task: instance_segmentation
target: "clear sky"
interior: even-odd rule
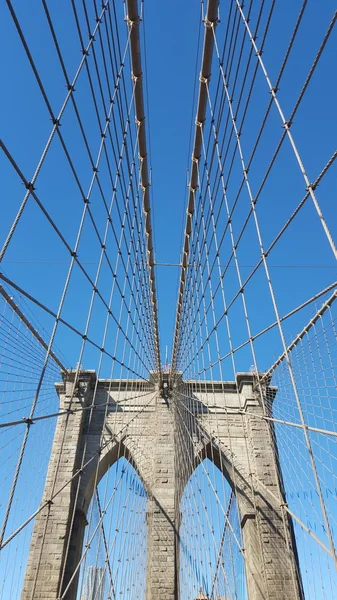
[[[156,277],[162,362],[171,356],[180,269],[176,266],[159,266],[164,263],[178,264],[181,260],[198,84],[204,27],[200,19],[204,5],[197,0],[145,0],[141,29],[148,146],[151,171],[151,200],[156,262]],[[28,181],[32,178],[52,128],[52,123],[6,3],[2,1],[0,8],[1,81],[3,90],[0,97],[0,123],[1,137]],[[313,204],[310,200],[268,258],[278,305],[282,316],[336,280],[336,265]],[[4,273],[52,310],[57,311],[70,260],[70,256],[30,197],[2,264]],[[337,82],[333,69],[336,62],[337,32],[335,27],[330,36],[304,96],[291,129],[311,183],[316,179],[336,150],[337,128],[336,110]],[[281,82],[278,97],[286,116],[290,115],[321,45],[336,8],[336,0],[309,0]],[[82,199],[59,141],[55,135],[36,183],[37,194],[69,243],[74,244],[83,208]],[[260,196],[257,211],[264,242],[268,246],[305,194],[305,184],[290,144],[286,140]],[[54,111],[58,113],[67,94],[64,78],[41,1],[20,2],[16,0],[14,6],[34,60]],[[300,0],[281,0],[276,2],[262,57],[273,83],[277,78],[301,5]],[[82,55],[70,2],[53,2],[49,7],[70,78],[74,77]],[[2,245],[25,194],[24,185],[2,151],[0,155],[1,189],[0,240]],[[260,268],[247,287],[246,296],[253,335],[267,327],[275,318],[264,274]],[[81,332],[85,329],[91,290],[82,273],[75,266],[62,315],[67,321]],[[263,138],[249,174],[252,190],[256,194],[283,130],[277,110],[273,105]],[[245,157],[250,155],[270,97],[266,82],[259,69],[241,139]],[[62,117],[61,127],[83,188],[88,191],[92,173],[72,107]],[[82,74],[76,85],[76,95],[92,152],[97,153],[100,142],[88,80]],[[337,235],[336,182],[336,162],[317,188],[317,196],[333,236]],[[105,312],[96,302],[88,333],[99,348],[86,345],[81,361],[85,369],[98,369]],[[240,245],[239,256],[243,278],[248,276],[259,257],[256,232],[251,220]],[[65,358],[65,365],[75,367],[80,357],[81,338],[65,327],[59,326],[55,344]],[[279,335],[274,331],[256,340],[258,368],[266,370],[283,350]],[[100,248],[87,221],[78,254],[91,277],[95,277]],[[290,341],[320,306],[326,295],[284,323],[286,340]],[[232,308],[230,316],[234,347],[247,340],[246,324],[240,299]],[[291,477],[297,441],[284,435],[280,438],[289,468],[289,489],[295,503],[298,486]],[[34,305],[21,304],[48,339],[55,320]],[[242,165],[236,156],[228,191],[229,205],[233,204],[242,174]],[[219,47],[224,47],[231,2],[220,2]],[[248,211],[249,201],[246,191],[241,195],[233,227],[236,237]],[[44,430],[47,439],[36,437],[44,454],[39,469],[45,470],[54,427],[50,422]],[[96,186],[90,200],[101,233],[104,229],[105,217]],[[224,281],[228,301],[236,294],[239,286],[232,263]],[[117,324],[109,332],[106,348],[122,360],[123,346],[120,339],[115,350]],[[246,347],[237,354],[237,369],[247,371],[253,363],[250,349]],[[115,0],[123,50],[127,37],[122,0]],[[43,475],[35,474],[39,482],[31,505],[23,508],[16,518],[27,516],[42,495]],[[107,299],[111,288],[111,275],[105,263],[98,286]],[[219,329],[220,353],[228,352],[228,333],[223,320]],[[102,185],[108,196],[111,189],[105,163],[99,168]],[[312,425],[326,426],[329,418],[312,416],[309,405],[307,416]],[[332,479],[326,474],[324,488],[333,508],[336,494],[328,489]],[[10,472],[17,457],[19,441],[5,440],[13,450]],[[211,90],[214,98],[219,72],[215,56]],[[43,410],[55,410],[56,398],[47,394]],[[317,443],[321,468],[325,473],[324,460],[325,442]],[[266,26],[271,2],[265,2],[260,30]],[[220,259],[224,268],[231,248],[225,242]],[[224,378],[233,379],[232,367],[229,361],[224,363]],[[137,373],[147,377],[148,364],[137,362]],[[130,94],[130,63],[126,62],[124,77]],[[101,376],[109,377],[111,360],[102,364]],[[260,3],[252,2],[252,23],[256,22]],[[215,345],[212,341],[207,361],[217,360]],[[219,236],[226,220],[224,208],[216,230]],[[280,393],[279,418],[287,416]],[[287,395],[288,377],[281,373],[280,380]],[[224,309],[218,298],[214,306],[218,317]],[[116,303],[116,319],[127,325],[125,313],[120,317]],[[127,377],[123,365],[113,375]],[[117,246],[111,243],[111,257],[115,260]],[[35,487],[27,478],[21,486]],[[4,478],[7,493],[12,480]],[[81,25],[85,30],[85,19],[81,11]],[[53,371],[49,383],[51,388],[55,380]],[[205,131],[210,132],[209,113]],[[263,38],[261,31],[257,37],[258,46]],[[198,370],[194,362],[189,373]],[[119,267],[120,278],[123,284],[123,270]],[[315,369],[319,370],[319,360],[316,356]],[[216,368],[212,376],[221,377]],[[320,534],[326,542],[326,531]]]
[[[153,195],[156,253],[158,262],[180,262],[182,243],[182,229],[184,225],[187,196],[187,179],[186,168],[190,169],[191,148],[190,143],[191,123],[193,137],[195,107],[192,102],[195,77],[199,78],[200,64],[195,65],[199,26],[199,3],[188,0],[184,2],[173,0],[163,8],[161,4],[146,2],[147,51],[153,180]],[[287,269],[271,270],[281,311],[285,313],[336,278],[335,261],[320,231],[313,210],[309,205],[305,213],[269,260],[270,265],[326,265],[329,269]],[[335,149],[337,122],[333,116],[337,93],[336,78],[331,77],[331,65],[335,56],[336,30],[330,39],[294,124],[294,133],[310,176],[313,180]],[[333,14],[336,2],[329,0],[323,3],[309,2],[295,45],[292,57],[288,63],[280,89],[280,98],[286,114],[293,106],[315,56],[326,28]],[[286,143],[261,200],[260,216],[265,240],[269,241],[286,219],[303,193],[304,187],[289,146]],[[276,4],[264,53],[264,58],[272,78],[277,75],[300,6],[300,2],[284,1]],[[160,314],[160,329],[162,354],[167,343],[170,349],[176,304],[178,269],[158,267],[157,274]],[[262,110],[269,98],[268,89],[262,78],[258,78],[258,85],[251,99],[252,107],[242,141],[247,156],[262,118]],[[259,188],[262,170],[268,165],[271,149],[282,129],[275,107],[273,106],[271,123],[256,164],[250,175],[254,192]],[[333,233],[337,233],[336,209],[332,200],[336,193],[336,177],[334,169],[319,191],[319,198]],[[257,290],[262,283],[257,276],[248,302],[257,326],[266,324],[258,314],[254,299],[261,305],[264,289],[260,296]],[[241,265],[254,264],[254,232],[251,228],[242,256]],[[219,39],[223,40],[229,4],[220,3]],[[234,327],[240,327],[238,314],[233,321]],[[311,235],[315,237],[316,243],[309,243]],[[242,272],[246,276],[250,270],[243,267]],[[307,228],[308,236],[303,236],[303,228]],[[263,357],[265,367],[269,358]]]
[[[157,263],[180,263],[187,197],[187,170],[190,166],[191,142],[193,138],[196,101],[194,86],[200,70],[200,57],[197,53],[201,6],[198,1],[159,3],[148,0],[145,4],[146,63],[152,180],[151,194]],[[6,6],[1,6],[1,36],[9,60],[2,62],[2,77],[8,93],[2,95],[1,125],[3,138],[28,179],[33,172],[50,130],[50,120]],[[272,271],[282,314],[286,312],[333,281],[333,259],[322,234],[312,207],[309,203],[302,217],[270,258],[270,265],[324,265],[324,269],[282,269]],[[3,267],[8,275],[50,307],[56,308],[67,265],[67,256],[53,236],[31,201],[23,220],[7,253]],[[294,132],[310,178],[314,180],[333,152],[336,135],[336,120],[331,118],[336,96],[336,79],[330,76],[335,36],[333,32],[294,124]],[[334,0],[322,3],[309,2],[280,90],[280,98],[285,111],[290,111],[303,84],[333,13]],[[289,148],[286,144],[260,200],[260,217],[266,242],[271,240],[304,193],[304,184]],[[80,207],[74,201],[77,193],[57,141],[53,145],[39,177],[38,193],[69,240],[74,238]],[[23,28],[55,110],[60,107],[65,95],[64,82],[40,3],[34,2],[18,7]],[[264,54],[271,77],[276,77],[299,9],[298,3],[288,1],[276,5]],[[159,306],[161,349],[164,360],[166,344],[170,355],[173,335],[179,274],[178,267],[158,267],[156,271]],[[22,184],[2,154],[0,159],[3,176],[3,212],[0,234],[4,238],[23,196]],[[70,74],[74,73],[80,56],[70,7],[63,6],[61,11],[51,10]],[[269,95],[265,82],[258,78],[258,87],[251,100],[252,116],[247,121],[243,145],[248,155]],[[277,138],[283,129],[275,109],[256,169],[251,172],[253,191],[257,190]],[[76,163],[83,181],[87,180],[86,164],[75,125],[65,117],[63,131],[77,159]],[[333,205],[328,198],[337,191],[332,171],[319,189],[319,198],[332,230],[336,229]],[[70,320],[83,329],[87,308],[78,305],[75,291],[70,290],[70,304],[65,311]],[[257,276],[250,301],[257,331],[271,321],[272,315],[267,309],[264,321],[254,307],[260,283]],[[245,267],[255,261],[252,232],[242,246],[242,271],[245,276],[250,271]],[[89,136],[94,140],[95,131],[90,121],[85,89],[78,83],[78,93]],[[98,260],[90,239],[80,255],[86,262]],[[220,44],[224,35],[228,8],[225,3],[220,10],[221,21],[218,28]],[[59,344],[71,364],[76,360],[77,349],[72,352],[61,340]],[[234,323],[239,333],[241,318],[238,314]],[[116,3],[122,19],[122,3]],[[315,236],[316,244],[309,244],[311,236]],[[21,260],[32,261],[28,268]],[[270,356],[262,360],[267,366]],[[279,350],[271,350],[274,358]],[[304,227],[309,235],[302,236]],[[76,280],[77,289],[83,284]]]

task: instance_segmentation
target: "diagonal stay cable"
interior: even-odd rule
[[[27,202],[34,188],[34,186],[55,134],[59,129],[60,120],[71,97],[74,91],[74,87],[82,70],[83,66],[86,62],[89,50],[93,43],[95,33],[100,25],[100,21],[96,23],[92,36],[82,53],[83,55],[71,84],[69,85],[68,92],[59,113],[55,115],[43,86],[42,82],[34,62],[29,48],[20,25],[14,8],[10,0],[6,0],[9,9],[13,20],[25,50],[32,69],[36,78],[43,98],[45,102],[53,124],[51,132],[32,178],[30,182],[24,181],[27,191],[17,214],[13,222],[0,254],[0,262],[2,261],[11,240],[22,215]],[[107,9],[109,2],[102,5],[101,17]],[[2,149],[7,153],[3,144]]]
[[[4,297],[5,301],[9,304],[12,309],[19,317],[34,336],[45,350],[48,348],[47,344],[42,337],[27,318],[21,310],[16,304],[11,296],[5,290],[1,284],[0,286],[0,294]],[[54,353],[55,352],[50,351],[50,356],[59,367],[60,367],[61,371],[66,372],[67,370],[63,364]]]
[[[61,493],[63,489],[69,485],[75,480],[82,475],[84,469],[101,454],[101,452],[117,439],[129,426],[141,413],[145,411],[147,407],[151,404],[156,394],[154,394],[151,398],[149,402],[144,405],[122,428],[118,433],[101,445],[97,452],[95,452],[87,462],[83,464],[81,469],[76,470],[72,477],[63,484],[60,488],[56,490],[48,500],[44,501],[37,510],[33,512],[27,520],[23,523],[6,539],[0,544],[0,551],[33,520],[42,510],[50,505],[55,498]]]
[[[32,302],[47,313],[57,319],[57,314],[26,291],[4,275],[1,271],[0,273],[0,278],[4,281],[9,285],[15,289]],[[99,344],[87,336],[86,341],[104,353],[122,366],[123,366],[122,362],[114,355],[109,352],[106,348],[102,348]],[[58,321],[64,325],[72,331],[77,335],[82,338],[85,334],[81,332],[72,325],[62,317],[58,317]],[[140,378],[144,379],[141,374],[129,368],[128,367],[129,372],[140,377]],[[136,354],[141,361],[141,359],[136,351]]]

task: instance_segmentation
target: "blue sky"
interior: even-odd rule
[[[153,184],[151,191],[156,257],[158,263],[176,263],[180,261],[187,195],[187,182],[194,128],[195,97],[192,92],[201,67],[197,50],[201,4],[190,1],[182,3],[174,0],[164,9],[159,3],[145,2],[146,61],[148,86],[149,142]],[[1,24],[4,43],[11,60],[2,64],[2,75],[10,93],[3,95],[1,119],[2,136],[26,176],[31,176],[51,128],[50,119],[40,95],[6,7],[3,4]],[[275,249],[270,258],[270,265],[324,265],[325,269],[271,269],[281,313],[285,313],[334,280],[333,261],[312,206],[308,202],[294,226]],[[29,201],[24,218],[7,253],[3,268],[10,277],[55,310],[68,265],[68,255],[56,240],[33,202]],[[329,63],[333,59],[334,32],[294,122],[294,133],[310,177],[314,180],[334,150],[336,123],[330,117],[336,97],[336,81],[330,77]],[[259,215],[266,245],[285,221],[304,193],[304,184],[288,143],[284,147],[260,198]],[[293,106],[333,13],[334,3],[330,0],[320,7],[314,1],[309,4],[280,87],[280,99],[286,113]],[[57,140],[52,145],[38,180],[38,194],[69,240],[73,240],[81,209],[77,192]],[[55,110],[59,109],[65,96],[64,79],[57,60],[41,6],[37,3],[17,7],[22,26]],[[299,9],[297,3],[287,2],[276,6],[265,48],[265,58],[271,77],[276,77]],[[171,353],[179,273],[178,267],[156,267],[159,308],[161,351],[164,359],[166,344]],[[70,7],[64,6],[60,12],[50,8],[65,56],[69,73],[74,74],[79,60],[79,50]],[[23,186],[5,158],[1,156],[6,194],[1,229],[2,240],[23,197]],[[282,129],[276,110],[272,107],[270,124],[251,173],[252,188],[255,193]],[[259,75],[243,139],[243,146],[248,156],[269,96],[266,84]],[[246,292],[251,311],[254,333],[273,320],[272,310],[268,309],[262,274]],[[78,131],[70,111],[65,113],[62,131],[69,144],[84,186],[88,183],[90,174]],[[75,290],[84,287],[80,297],[88,297],[89,291],[75,271],[65,312],[69,320],[83,329],[88,305],[79,306]],[[332,197],[336,192],[333,168],[319,188],[319,199],[330,226],[336,230]],[[85,86],[79,78],[77,96],[93,148],[97,145],[97,134]],[[258,257],[252,226],[241,244],[242,273],[245,277]],[[97,250],[89,231],[80,252],[82,261],[97,261]],[[71,365],[76,361],[78,346],[70,350],[70,338],[63,345],[63,332],[57,340]],[[246,337],[245,329],[240,336],[242,316],[239,307],[232,309],[238,344]],[[219,46],[223,38],[228,10],[227,5],[221,5],[221,21],[218,27]],[[245,197],[238,213],[236,231],[248,209]],[[231,273],[227,276],[229,297],[238,284]],[[289,335],[306,321],[311,309],[289,330]],[[265,298],[264,317],[255,307]],[[271,356],[261,355],[263,368],[271,362]],[[94,356],[88,355],[87,367],[96,360]],[[46,326],[48,321],[42,312],[39,317]],[[275,341],[275,350],[271,349],[274,358],[279,350]],[[122,4],[116,3],[122,19]],[[88,265],[88,270],[93,274],[96,267]],[[98,328],[103,326],[97,314]],[[22,260],[34,261],[27,266]],[[251,360],[245,355],[243,363]],[[312,235],[317,242],[310,243]]]
[[[198,46],[199,32],[203,38],[203,26],[200,22],[202,4],[197,0],[162,2],[146,0],[142,30],[146,36],[146,59],[143,46],[143,65],[146,70],[145,95],[148,120],[148,140],[152,180],[151,197],[156,259],[157,263],[180,263],[191,152],[202,44]],[[6,5],[0,4],[0,36],[2,51],[1,78],[3,90],[0,100],[0,122],[1,136],[28,180],[32,177],[52,128],[50,119]],[[281,316],[336,280],[335,262],[312,204],[309,200],[282,240],[276,245],[269,258],[271,274]],[[69,263],[69,256],[31,197],[2,264],[5,274],[56,312]],[[335,63],[337,35],[333,30],[294,121],[292,131],[310,179],[314,181],[336,149],[337,129],[336,111],[337,83],[330,66]],[[69,242],[74,244],[83,207],[78,189],[71,174],[59,141],[55,137],[37,181],[37,194]],[[316,55],[336,7],[335,0],[310,0],[280,85],[279,98],[286,115],[290,114]],[[257,210],[264,241],[267,247],[305,193],[305,185],[287,139],[259,198]],[[59,111],[66,95],[65,82],[47,25],[42,3],[36,0],[28,3],[14,2],[22,27],[55,113]],[[277,77],[301,4],[298,0],[284,0],[276,4],[263,54],[272,82]],[[171,355],[180,268],[157,266],[156,271],[162,363],[166,347]],[[70,3],[50,3],[50,9],[70,77],[74,76],[82,57]],[[2,244],[24,196],[24,187],[5,156],[1,152],[2,204],[0,235]],[[260,268],[245,291],[253,335],[275,320],[264,272]],[[75,267],[63,312],[64,318],[81,331],[85,328],[91,290],[80,271]],[[273,106],[267,127],[250,172],[251,189],[256,193],[282,132],[282,123]],[[266,83],[259,70],[242,137],[244,156],[249,156],[270,97]],[[68,107],[62,119],[62,129],[84,189],[88,189],[92,172],[72,109]],[[92,152],[96,155],[100,140],[87,80],[82,73],[76,85],[76,95]],[[334,164],[317,189],[317,195],[330,228],[336,239],[336,168]],[[259,257],[256,232],[250,221],[238,252],[243,277],[247,277]],[[259,367],[266,370],[282,351],[279,335],[275,330],[257,340],[255,345]],[[67,366],[76,367],[81,347],[81,339],[61,325],[56,335],[56,345],[63,355]],[[79,255],[91,277],[95,276],[100,250],[90,225],[86,221]],[[230,317],[234,347],[248,339],[240,297],[232,308]],[[285,323],[286,340],[290,341],[322,303],[323,297]],[[89,331],[91,337],[99,346],[103,334],[106,312],[96,302]],[[54,320],[35,306],[21,302],[21,306],[49,337]],[[233,222],[234,235],[238,235],[249,206],[249,198],[243,192]],[[224,43],[230,3],[221,2],[217,34],[220,48]],[[95,187],[92,194],[92,210],[102,233],[104,229],[105,215],[98,192]],[[242,173],[242,165],[236,160],[228,190],[229,204],[233,203]],[[225,291],[229,301],[236,293],[239,285],[232,263],[225,278]],[[82,359],[84,368],[97,369],[100,352],[87,344]],[[236,354],[238,370],[249,370],[252,364],[251,350],[247,347]],[[111,287],[111,274],[104,263],[99,285],[104,297],[108,297]],[[125,46],[126,36],[122,2],[116,1],[118,17],[121,24],[121,48]],[[223,321],[219,333],[221,353],[228,352],[227,333]],[[107,347],[111,355],[115,353],[116,326],[110,326]],[[105,162],[100,174],[103,188],[108,196],[110,191]],[[231,363],[224,360],[223,378],[233,379]],[[149,365],[137,360],[137,372],[146,378]],[[104,359],[100,375],[110,376],[110,359]],[[218,75],[215,58],[211,90],[214,95]],[[226,240],[220,259],[226,264],[230,247]],[[126,88],[130,92],[130,66],[127,62],[125,73]],[[126,368],[116,367],[113,376],[127,377]],[[261,29],[265,26],[270,5],[268,1],[262,16]],[[218,297],[214,306],[218,318],[224,307]],[[217,358],[214,339],[210,344],[211,361]],[[116,353],[120,359],[124,350],[121,338]],[[198,370],[197,363],[192,361],[189,377]],[[113,262],[117,246],[109,240]],[[252,8],[252,23],[256,22],[258,7]],[[120,320],[127,328],[127,316],[124,310]],[[225,218],[223,212],[217,231],[219,235]],[[120,304],[116,301],[114,308],[118,320]],[[123,283],[123,269],[119,266],[118,275]],[[212,376],[218,379],[220,370],[214,369]],[[209,131],[209,113],[205,132]],[[52,426],[48,433],[50,445]]]

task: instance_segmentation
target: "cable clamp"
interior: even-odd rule
[[[143,74],[142,70],[138,75],[135,75],[132,71],[131,75],[132,81],[137,82],[139,78],[141,81]]]
[[[203,126],[204,122],[203,120],[203,122],[199,121],[196,119],[195,124],[196,126],[201,128]]]
[[[203,77],[202,74],[200,74],[199,79],[200,82],[204,84],[207,84],[210,78],[211,77]]]
[[[138,18],[134,20],[131,20],[129,16],[127,15],[125,19],[125,20],[127,24],[130,28],[134,25],[138,25],[140,24],[142,20],[140,16],[136,17]]]
[[[210,21],[207,17],[204,19],[203,20],[205,27],[210,29],[214,27],[218,22],[219,21],[218,19],[215,21]]]

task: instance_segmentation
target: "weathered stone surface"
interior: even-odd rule
[[[63,384],[57,384],[61,409],[91,407],[95,397],[95,409],[79,410],[58,419],[43,500],[54,499],[36,518],[21,600],[57,600],[71,580],[71,584],[65,596],[66,600],[75,600],[79,575],[73,575],[81,554],[88,507],[95,487],[111,465],[122,456],[130,460],[144,483],[148,496],[147,600],[177,600],[179,596],[179,548],[180,496],[193,470],[207,456],[221,469],[236,493],[241,521],[249,600],[284,600],[301,598],[291,527],[286,515],[282,513],[282,485],[278,472],[277,456],[268,422],[258,417],[263,414],[261,400],[253,389],[253,379],[251,374],[240,375],[237,382],[180,383],[168,402],[164,402],[154,384],[146,385],[142,382],[97,381],[94,372],[81,372],[80,382],[74,391],[73,373]],[[254,413],[258,418],[248,418],[241,414],[242,409]],[[72,484],[63,485],[73,477]]]

